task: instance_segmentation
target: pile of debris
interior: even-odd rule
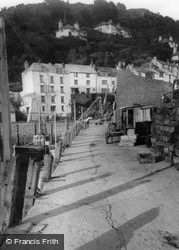
[[[137,134],[135,134],[135,129],[128,129],[127,131],[127,135],[120,136],[120,139],[119,146],[124,147],[122,146],[126,147],[125,146],[127,147],[134,146],[134,145],[136,142],[137,138]]]

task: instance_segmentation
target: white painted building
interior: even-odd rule
[[[48,116],[53,115],[56,110],[57,115],[58,114],[64,117],[71,112],[71,94],[86,93],[84,94],[99,93],[112,93],[116,90],[117,82],[116,70],[111,68],[100,67],[96,68],[94,64],[88,65],[64,64],[59,64],[51,65],[53,64],[34,63],[29,67],[26,62],[25,70],[22,74],[23,92],[22,90],[21,94],[23,100],[23,104],[21,107],[21,111],[28,113],[28,121],[33,120],[39,120],[39,113],[41,116]]]
[[[37,120],[40,113],[45,116],[49,116],[55,112],[61,116],[65,116],[72,111],[69,105],[71,97],[70,89],[67,81],[66,80],[66,75],[64,69],[58,65],[47,64],[39,63],[33,63],[30,67],[26,67],[25,71],[22,74],[22,78],[23,90],[21,94],[23,98],[23,106],[21,106],[21,111],[27,112],[29,120]]]
[[[86,32],[85,32],[81,30],[78,22],[75,23],[74,26],[68,24],[64,25],[63,26],[63,22],[60,20],[59,19],[58,30],[56,32],[56,38],[71,37],[69,36],[77,37],[83,40],[86,40],[86,36],[87,36]]]
[[[126,38],[130,38],[133,36],[131,36],[129,31],[125,29],[119,24],[115,25],[112,21],[112,20],[107,21],[109,22],[104,22],[104,21],[100,23],[95,26],[94,30],[96,30],[103,33],[111,35],[111,34],[114,35],[119,35]]]
[[[64,68],[67,75],[68,73],[69,77],[69,83],[71,90],[71,94],[80,93],[84,93],[88,94],[93,93],[97,93],[97,71],[95,70],[95,66],[91,64],[92,65],[83,65],[69,64],[65,64]]]
[[[114,93],[116,89],[117,85],[117,70],[115,69],[104,67],[97,67],[98,76],[97,79],[97,92],[102,93]]]

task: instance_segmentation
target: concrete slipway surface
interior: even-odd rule
[[[107,129],[107,125],[98,125],[90,124],[89,128],[81,132],[75,139],[71,147],[66,149],[57,168],[54,173],[51,181],[45,185],[42,191],[45,195],[40,196],[24,221],[21,226],[32,225],[27,231],[30,233],[57,234],[64,234],[65,240],[65,250],[103,250],[114,249],[143,250],[178,249],[179,245],[174,235],[179,235],[179,172],[173,167],[169,167],[170,163],[164,161],[152,164],[139,164],[137,160],[137,153],[144,153],[151,151],[144,146],[128,147],[119,147],[118,143],[106,144],[104,135]]]

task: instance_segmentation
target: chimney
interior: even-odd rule
[[[80,30],[79,23],[77,21],[74,25],[75,28],[79,31]]]
[[[93,69],[94,66],[93,59],[92,58],[90,65]]]
[[[175,43],[173,46],[173,54],[176,54],[177,52],[178,44]]]
[[[25,71],[27,71],[29,67],[29,65],[28,61],[25,61],[24,65]]]
[[[59,23],[59,30],[63,28],[63,23],[60,18]]]

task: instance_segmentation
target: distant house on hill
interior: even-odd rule
[[[59,22],[59,27],[57,31],[56,32],[56,38],[71,37],[71,36],[79,38],[83,40],[86,40],[86,32],[85,32],[81,30],[78,22],[75,23],[74,26],[68,24],[64,25],[63,24],[63,23],[60,19]]]
[[[111,35],[111,34],[114,35],[120,35],[126,38],[131,38],[130,32],[121,27],[121,25],[119,24],[115,25],[112,21],[112,20],[107,21],[109,22],[104,22],[104,21],[96,25],[94,29],[100,32]]]

